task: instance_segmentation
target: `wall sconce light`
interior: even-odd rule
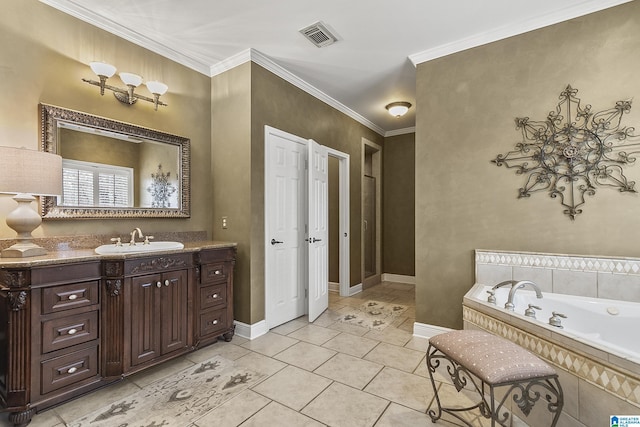
[[[408,102],[394,102],[385,106],[388,112],[394,117],[399,118],[406,114],[409,109],[412,105]]]
[[[146,83],[147,88],[153,94],[153,99],[134,92],[135,88],[142,84],[142,77],[135,74],[123,72],[119,73],[120,78],[127,87],[126,89],[109,85],[105,82],[116,73],[116,66],[101,62],[91,62],[89,65],[94,73],[99,77],[100,81],[85,79],[81,79],[85,82],[100,87],[100,94],[104,95],[105,88],[113,91],[115,97],[121,102],[132,105],[140,99],[150,102],[154,104],[154,108],[157,112],[158,105],[168,106],[159,100],[160,96],[164,95],[168,89],[167,85],[158,81],[151,81]]]
[[[0,193],[15,194],[13,199],[18,203],[18,207],[7,215],[6,220],[7,225],[17,233],[17,243],[2,251],[1,257],[28,257],[46,254],[46,250],[33,242],[31,232],[41,224],[42,220],[39,214],[31,208],[31,202],[36,200],[34,195],[58,196],[62,193],[62,157],[51,153],[12,147],[0,146]]]

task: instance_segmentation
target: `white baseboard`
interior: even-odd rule
[[[361,282],[360,284],[358,284],[349,288],[349,296],[352,296],[363,291],[362,290],[363,287]]]
[[[411,284],[415,285],[416,283],[415,276],[402,275],[387,273],[383,273],[380,280],[385,281],[394,282],[398,283]]]
[[[255,339],[265,334],[269,331],[265,320],[264,320],[251,325],[237,321],[233,321],[236,326],[235,331],[235,335],[251,340]]]
[[[331,292],[339,292],[340,288],[340,283],[336,282],[329,282],[328,285],[328,290]]]
[[[431,337],[442,333],[451,331],[452,329],[439,326],[414,322],[413,335],[416,336],[426,338],[431,338]]]

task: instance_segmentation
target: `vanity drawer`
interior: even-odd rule
[[[226,263],[215,263],[211,264],[206,264],[202,265],[201,282],[203,285],[217,283],[226,283],[229,274],[230,264]]]
[[[204,310],[214,308],[224,308],[226,305],[227,292],[225,283],[220,285],[215,285],[203,287],[200,288],[200,310]]]
[[[214,310],[204,313],[200,313],[200,335],[203,336],[214,334],[218,332],[224,332],[227,328],[227,312],[224,308],[220,310]]]
[[[93,340],[98,338],[98,311],[90,311],[90,312],[53,319],[42,322],[42,353],[46,353]]]
[[[98,345],[80,350],[58,357],[41,362],[41,393],[45,394],[58,389],[75,383],[82,380],[98,375]]]
[[[99,303],[99,287],[97,279],[96,281],[91,281],[51,287],[43,289],[42,308],[42,313],[47,314],[95,304]]]

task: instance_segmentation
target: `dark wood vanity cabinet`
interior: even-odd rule
[[[234,244],[218,247],[162,254],[120,257],[87,257],[81,261],[73,262],[63,259],[40,266],[26,262],[24,267],[0,263],[0,409],[10,412],[9,420],[16,426],[27,425],[35,412],[51,407],[118,380],[129,374],[158,364],[216,341],[221,336],[230,341],[234,331],[232,306],[233,272],[236,251]]]

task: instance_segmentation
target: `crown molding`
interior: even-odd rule
[[[581,4],[565,8],[556,12],[545,14],[536,18],[514,23],[496,28],[496,29],[441,45],[415,54],[409,55],[409,58],[414,66],[435,59],[510,37],[514,36],[572,19],[629,2],[634,0],[589,0]]]
[[[143,35],[124,27],[118,23],[100,16],[92,11],[77,4],[66,0],[38,0],[41,2],[58,10],[124,39],[164,57],[206,75],[210,74],[210,68],[206,61],[185,55]],[[102,58],[96,58],[97,61]]]
[[[384,137],[389,137],[407,134],[413,133],[417,132],[415,126],[411,127],[407,127],[407,128],[393,130],[385,132]]]

